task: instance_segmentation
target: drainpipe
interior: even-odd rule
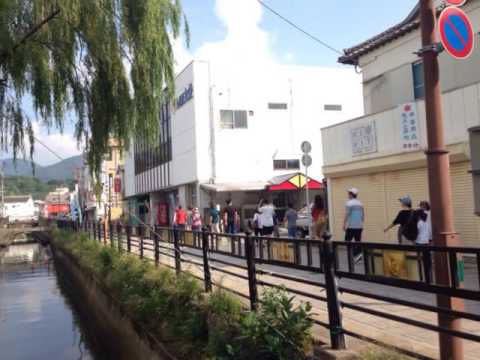
[[[210,183],[214,184],[216,180],[216,151],[215,147],[216,143],[215,134],[215,126],[214,105],[213,92],[214,86],[212,83],[211,75],[210,62],[208,62],[208,67],[209,89],[209,114],[210,136],[210,140],[209,149],[211,165],[211,172]]]

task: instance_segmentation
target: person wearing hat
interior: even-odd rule
[[[347,190],[349,199],[346,203],[346,209],[344,222],[343,229],[345,232],[345,241],[350,242],[353,240],[356,242],[361,242],[362,233],[365,219],[365,214],[363,205],[358,198],[359,190],[356,188],[351,188]],[[357,262],[360,258],[361,254],[361,248],[357,246],[353,246],[353,253]]]
[[[397,237],[400,244],[412,244],[416,241],[418,234],[417,221],[417,217],[415,216],[415,212],[412,208],[412,202],[411,197],[407,195],[399,199],[402,208],[397,215],[392,224],[387,227],[384,231],[386,232],[398,225],[398,233]]]

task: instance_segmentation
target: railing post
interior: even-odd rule
[[[335,256],[331,239],[331,235],[326,232],[323,236],[322,253],[324,261],[323,260],[324,265],[326,290],[328,311],[329,318],[330,334],[332,348],[335,350],[345,349],[345,340],[342,325],[342,318],[339,298],[338,295],[338,288],[337,279],[335,278],[334,259]]]
[[[144,255],[144,238],[146,234],[146,229],[145,227],[141,225],[139,228],[140,247],[140,258],[143,259]]]
[[[101,244],[102,240],[102,235],[101,222],[98,222],[97,226],[98,236],[98,240]]]
[[[127,225],[126,227],[127,243],[127,252],[130,253],[131,251],[131,233],[132,229],[131,225]]]
[[[119,221],[116,225],[117,240],[118,252],[121,253],[123,249],[122,238],[122,226],[120,222]]]
[[[93,234],[93,239],[96,243],[97,239],[97,233],[96,229],[95,222],[92,222],[91,227]]]
[[[179,238],[181,229],[180,231],[178,228],[174,230],[174,249],[175,263],[175,267],[177,275],[179,275],[181,271],[181,258]]]
[[[158,266],[160,262],[159,242],[159,239],[158,230],[156,226],[155,225],[153,234],[154,246],[154,257],[156,266]]]
[[[209,243],[208,245],[209,238],[209,234],[206,227],[205,226],[202,230],[202,245],[203,255],[204,275],[205,291],[209,293],[212,289],[212,282],[210,269],[208,259],[208,251]]]
[[[108,232],[110,243],[110,245],[113,249],[114,245],[114,241],[113,234],[114,233],[113,228],[113,224],[114,223],[110,222],[108,224]]]
[[[105,246],[107,243],[107,228],[105,220],[102,224],[103,236],[103,242]]]
[[[245,251],[247,264],[248,274],[249,291],[250,305],[252,311],[256,310],[258,301],[257,282],[256,278],[255,255],[255,250],[254,239],[250,235],[250,233],[247,233],[245,239]]]

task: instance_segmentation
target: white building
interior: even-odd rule
[[[31,195],[19,196],[4,196],[4,213],[10,223],[15,222],[24,222],[37,220],[35,204]]]
[[[248,68],[212,66],[207,62],[193,61],[176,78],[176,95],[175,106],[164,106],[161,118],[161,133],[157,147],[145,146],[137,140],[125,160],[125,196],[129,199],[127,211],[136,216],[154,223],[165,223],[177,203],[184,206],[193,205],[205,210],[210,200],[223,204],[223,200],[232,197],[235,206],[256,205],[259,191],[264,190],[271,179],[277,176],[302,172],[300,143],[306,140],[311,141],[313,162],[308,175],[317,180],[322,180],[322,146],[320,140],[320,128],[363,114],[360,76],[350,69],[280,66],[252,70]]]
[[[396,242],[396,235],[394,231],[384,234],[383,229],[392,222],[399,209],[398,198],[407,194],[411,196],[416,207],[421,200],[428,200],[429,196],[426,157],[427,139],[424,94],[423,65],[420,58],[415,54],[422,46],[419,25],[419,10],[417,5],[404,21],[376,36],[345,51],[345,55],[338,60],[342,63],[352,65],[362,72],[364,99],[366,115],[322,129],[324,153],[324,164],[323,171],[328,180],[330,192],[330,216],[334,238],[343,239],[343,222],[347,188],[354,186],[360,189],[360,197],[366,208],[365,240],[375,242]],[[478,46],[468,60],[455,60],[446,52],[439,54],[440,78],[442,93],[445,140],[450,156],[455,227],[465,245],[478,245],[480,237],[480,218],[474,214],[474,192],[471,173],[469,130],[480,126],[480,50]],[[480,29],[480,0],[470,0],[462,8],[469,16],[475,29]],[[474,43],[478,45],[479,35],[475,33]],[[406,119],[408,126],[403,126]]]

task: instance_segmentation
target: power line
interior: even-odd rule
[[[41,141],[36,137],[34,136],[35,141],[39,143],[44,147],[51,153],[55,156],[62,161],[65,159],[63,158],[59,155],[53,150],[46,145],[46,144]]]
[[[310,38],[323,46],[339,55],[343,55],[343,53],[327,43],[323,41],[314,35],[301,28],[301,27],[296,24],[279,13],[275,10],[266,4],[261,0],[257,0],[260,5],[261,5],[275,15],[290,25]]]

